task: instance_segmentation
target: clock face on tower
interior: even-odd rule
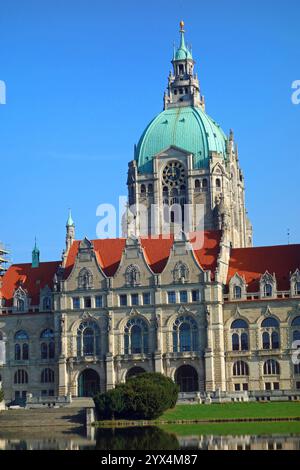
[[[172,161],[174,162],[169,162],[165,167],[163,171],[163,183],[168,185],[169,186],[174,186],[174,187],[183,183],[184,183],[185,173],[184,167],[183,166],[181,162],[177,161]]]

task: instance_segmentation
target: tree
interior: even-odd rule
[[[2,387],[0,390],[0,404],[4,399],[4,393]]]
[[[177,385],[170,379],[158,373],[143,373],[129,379],[126,384],[117,385],[116,388],[105,393],[98,394],[94,399],[97,412],[100,419],[147,419],[149,420],[158,418],[164,411],[175,406],[177,399],[179,390]]]

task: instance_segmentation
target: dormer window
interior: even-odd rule
[[[242,290],[240,286],[234,286],[234,299],[241,299],[242,295]]]
[[[296,295],[300,295],[300,282],[296,282],[294,286],[294,294]]]
[[[264,297],[272,297],[272,291],[273,293],[272,285],[268,283],[266,285],[265,283],[264,290]]]
[[[243,276],[239,275],[239,273],[235,273],[235,275],[230,279],[229,284],[229,294],[230,300],[236,300],[245,299],[246,295],[246,289],[247,287],[245,279]]]
[[[43,310],[46,311],[51,310],[51,298],[49,297],[45,297],[43,300]]]
[[[264,275],[261,277],[260,282],[260,297],[263,298],[268,298],[276,296],[276,281],[275,274],[271,275],[267,270]]]
[[[22,299],[18,298],[17,301],[17,311],[20,312],[24,312],[25,310],[25,301]]]

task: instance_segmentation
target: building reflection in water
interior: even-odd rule
[[[137,427],[136,428],[98,429],[90,428],[86,431],[74,432],[66,430],[42,433],[39,429],[31,429],[26,433],[14,430],[1,430],[0,435],[0,450],[110,450],[114,451],[121,450],[170,450],[183,449],[216,450],[300,450],[300,435],[291,435],[257,436],[253,435],[237,436],[196,435],[190,436],[179,436],[165,431],[157,427]]]

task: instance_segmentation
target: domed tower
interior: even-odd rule
[[[234,142],[233,131],[227,137],[219,125],[206,113],[204,97],[200,94],[200,87],[198,78],[194,71],[195,62],[191,50],[185,44],[184,23],[180,22],[180,45],[174,52],[172,63],[173,69],[168,78],[168,86],[164,96],[164,110],[149,123],[135,148],[134,160],[129,163],[128,178],[128,197],[131,214],[130,220],[134,219],[134,226],[138,235],[169,233],[178,230],[189,232],[197,230],[225,230],[233,247],[252,246],[252,227],[246,215],[244,192],[244,178],[239,165],[237,148]]]

